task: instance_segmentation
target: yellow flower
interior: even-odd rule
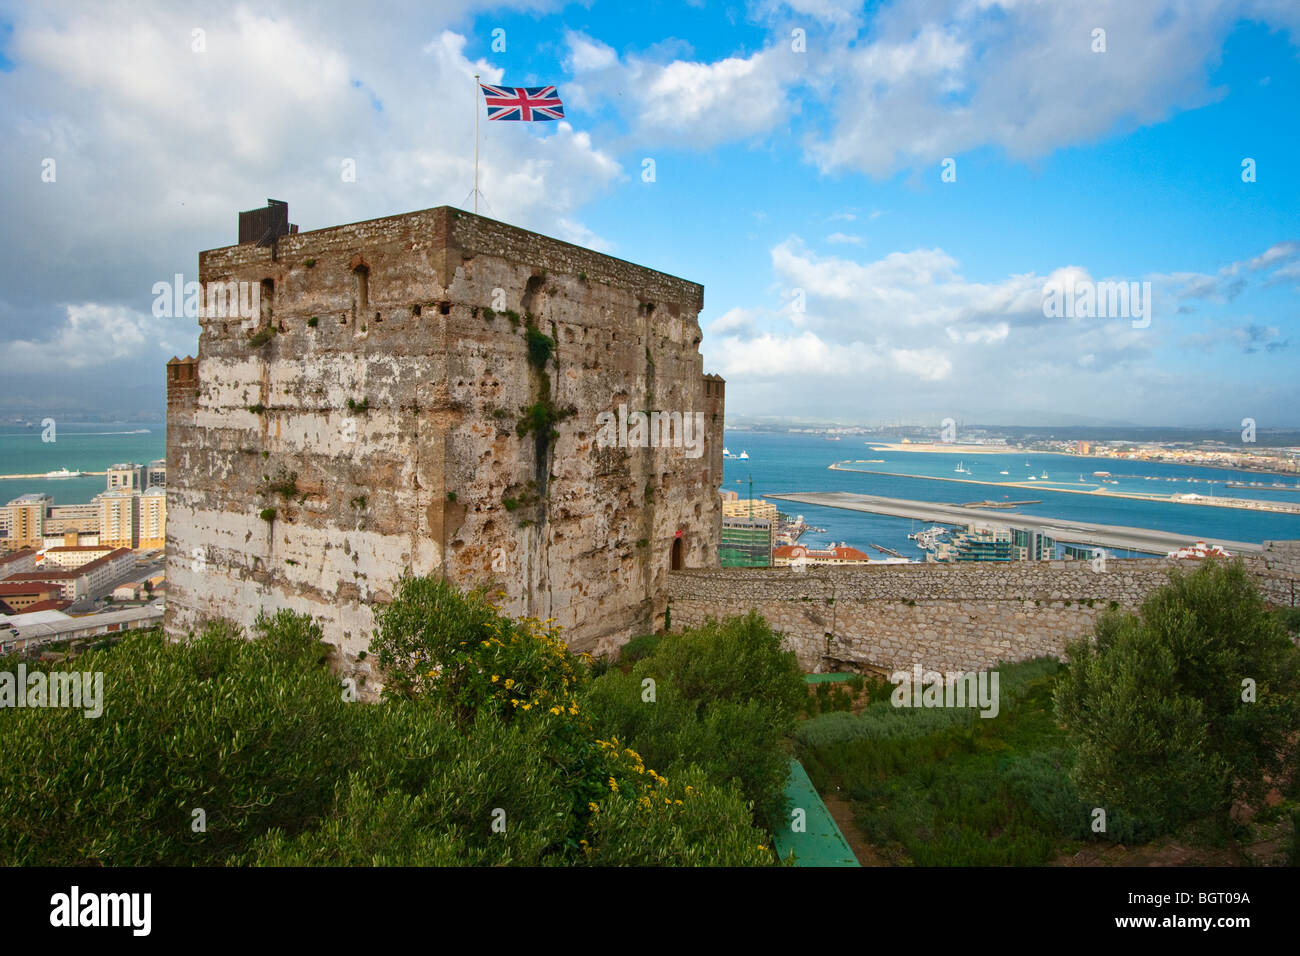
[[[614,777],[610,775],[609,780],[609,786],[612,791],[618,793],[618,786],[616,781]]]
[[[522,709],[526,711],[530,709],[532,705],[533,704],[524,704],[523,708]]]
[[[491,677],[491,681],[495,683],[499,681],[499,675],[492,675]]]
[[[506,689],[510,689],[514,686],[515,682],[512,678],[507,678],[505,682],[504,681],[504,686]]]
[[[594,813],[598,813],[599,809],[598,805],[594,802],[589,802],[588,806],[590,811]]]
[[[768,848],[762,844],[758,844],[760,845],[757,845],[758,850],[766,852]]]

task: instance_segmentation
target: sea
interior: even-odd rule
[[[0,424],[0,475],[23,474],[41,474],[62,469],[73,471],[102,471],[117,463],[143,464],[165,456],[165,427],[160,423],[101,422],[83,423],[59,420],[56,424],[53,442],[42,441],[43,430],[38,420],[29,428],[22,424]],[[0,505],[26,493],[45,493],[51,495],[55,504],[87,503],[106,488],[105,475],[75,478],[47,479],[0,479]]]
[[[964,455],[937,452],[877,451],[871,446],[896,442],[895,438],[858,436],[832,441],[823,436],[785,434],[725,429],[725,446],[735,457],[746,451],[749,460],[725,459],[723,488],[738,492],[741,498],[758,497],[768,493],[849,492],[935,502],[1016,501],[1035,500],[1041,503],[1019,506],[1014,510],[1029,515],[1162,530],[1187,535],[1189,539],[1216,538],[1246,542],[1300,538],[1300,516],[1168,502],[1086,496],[1052,488],[1094,489],[1102,484],[1093,471],[1109,471],[1115,484],[1104,485],[1109,490],[1153,495],[1194,494],[1300,502],[1300,491],[1224,488],[1225,481],[1280,482],[1295,488],[1300,478],[1214,468],[1046,453],[1003,453]],[[931,523],[790,502],[776,502],[782,512],[802,516],[807,523],[826,531],[805,533],[800,543],[817,548],[844,542],[877,558],[885,557],[869,546],[882,545],[916,561],[925,555],[907,536]],[[1034,475],[1033,487],[1003,487],[938,479],[971,479],[990,482],[1025,482]],[[861,471],[830,470],[834,463]],[[960,464],[972,473],[964,475],[954,471]],[[1014,524],[1014,513],[1007,511],[1007,521]]]

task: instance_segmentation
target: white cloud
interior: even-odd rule
[[[83,303],[65,305],[64,319],[47,339],[19,338],[6,343],[6,353],[12,368],[33,367],[49,370],[84,369],[115,365],[122,361],[152,357],[158,366],[157,375],[162,378],[161,363],[178,350],[177,343],[186,341],[192,323],[183,319],[162,319],[117,305]]]
[[[7,52],[14,66],[0,75],[0,100],[9,133],[0,144],[0,178],[34,185],[0,193],[0,213],[8,234],[25,236],[0,262],[0,289],[57,290],[43,297],[0,303],[0,350],[31,348],[30,328],[69,322],[60,299],[119,309],[113,334],[127,342],[130,317],[148,314],[153,283],[181,272],[193,279],[198,250],[234,243],[237,211],[261,206],[269,195],[289,202],[291,220],[307,230],[444,204],[468,206],[474,177],[475,72],[486,82],[501,81],[502,67],[466,57],[466,36],[448,28],[474,5],[458,2],[401,11],[384,2],[361,17],[352,5],[326,0],[304,7],[140,5],[128,11],[94,2],[27,6],[16,11]],[[625,175],[610,151],[568,123],[534,124],[481,123],[480,213],[597,248],[610,246],[580,221],[581,208]],[[57,182],[39,183],[41,157],[57,161]],[[197,330],[174,336],[176,352],[195,352]],[[204,28],[206,52],[192,50],[191,30]],[[344,159],[355,163],[355,183],[341,177]],[[74,362],[92,359],[71,347]]]
[[[851,244],[858,245],[862,244],[864,240],[861,236],[847,234],[840,232],[836,232],[826,236],[826,242],[834,244]]]

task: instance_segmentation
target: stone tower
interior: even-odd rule
[[[669,567],[716,567],[720,532],[724,382],[702,373],[699,320],[702,286],[447,206],[299,234],[280,205],[241,216],[241,244],[200,253],[199,279],[206,294],[198,358],[168,362],[167,630],[181,635],[206,617],[227,617],[247,627],[261,609],[306,611],[321,622],[329,639],[353,654],[369,644],[375,606],[389,600],[402,573],[441,575],[460,586],[489,585],[506,613],[556,619],[575,649],[603,652],[662,623]]]

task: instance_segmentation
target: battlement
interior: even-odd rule
[[[188,355],[184,359],[173,357],[167,364],[167,406],[183,403],[192,403],[197,393],[198,383],[198,359]]]
[[[662,311],[694,320],[703,306],[703,286],[607,255],[454,208],[446,206],[278,237],[273,245],[237,244],[200,253],[200,282],[252,281],[260,286],[265,317],[268,309],[276,321],[337,313],[368,324],[376,311],[381,322],[389,319],[392,311],[460,306],[502,312],[512,307],[491,296],[493,288],[501,288],[507,304],[526,298],[528,279],[565,276],[590,289],[606,286],[631,292],[647,315]],[[489,286],[471,301],[465,288],[458,297],[452,283],[459,269],[472,278],[476,257],[503,259],[527,268],[520,288]]]

